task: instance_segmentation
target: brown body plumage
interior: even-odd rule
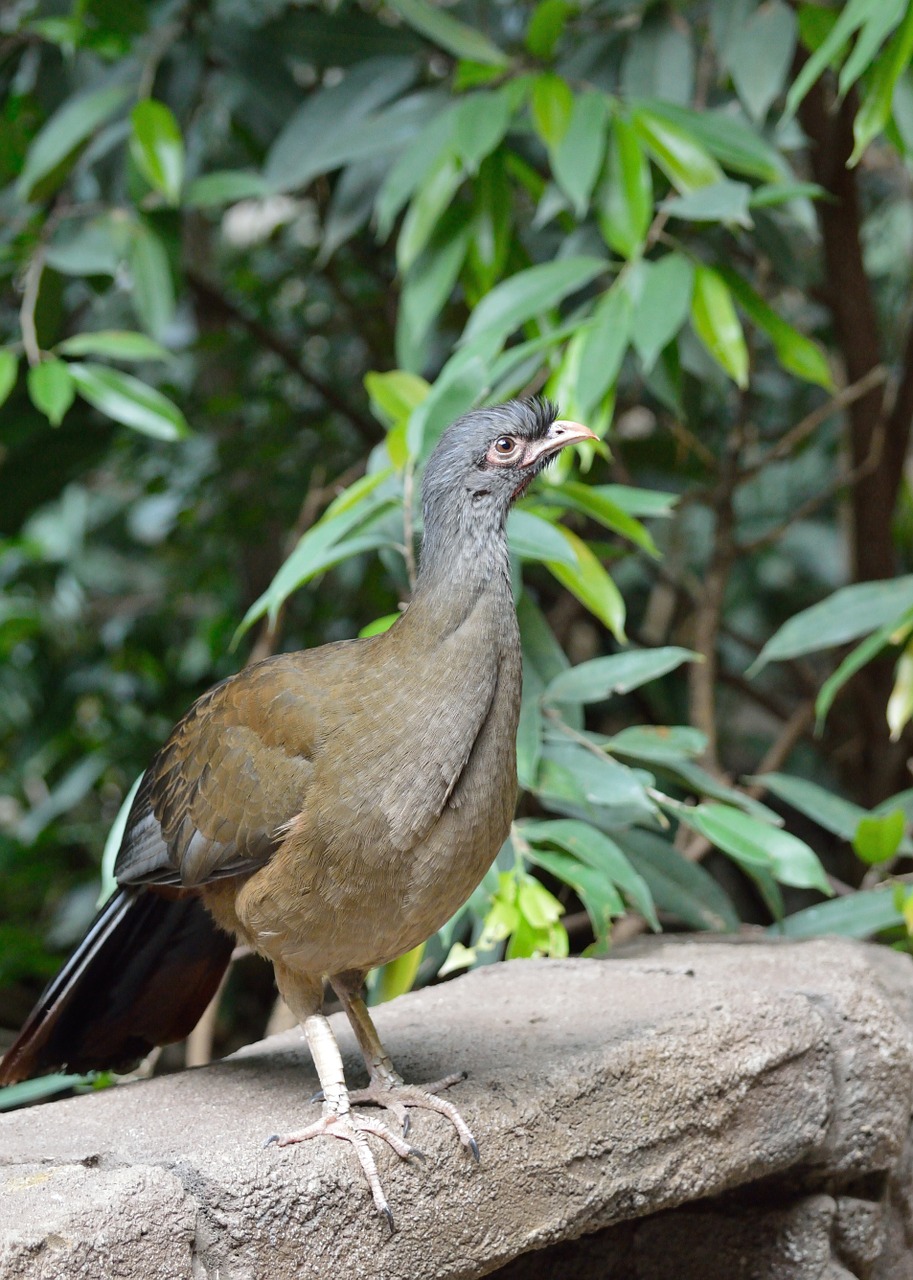
[[[455,1077],[421,1090],[402,1085],[380,1043],[358,992],[366,972],[416,946],[447,920],[476,887],[508,832],[516,797],[515,742],[521,687],[520,648],[504,530],[509,505],[556,450],[592,434],[575,424],[557,422],[550,404],[513,404],[467,416],[448,430],[429,462],[422,488],[425,528],[421,567],[413,602],[391,630],[379,636],[266,659],[207,692],[182,719],[149,767],[131,810],[114,872],[121,888],[58,979],[49,988],[0,1067],[0,1084],[64,1066],[76,1069],[119,1067],[148,1048],[186,1034],[214,991],[229,956],[233,934],[273,961],[280,991],[305,1029],[326,1096],[324,1119],[288,1142],[330,1131],[354,1144],[379,1209],[389,1215],[364,1132],[375,1132],[404,1156],[412,1150],[385,1127],[351,1115],[337,1048],[320,1010],[325,977],[333,982],[358,1036],[373,1081],[364,1099],[386,1105],[402,1119],[404,1106],[426,1106],[448,1115],[471,1150],[475,1141],[452,1105],[434,1095]]]

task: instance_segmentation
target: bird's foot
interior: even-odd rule
[[[276,1135],[269,1139],[267,1145],[274,1143],[280,1146],[296,1144],[325,1134],[349,1142],[354,1149],[370,1188],[375,1207],[386,1219],[391,1231],[395,1230],[393,1216],[382,1188],[375,1160],[365,1135],[372,1134],[384,1140],[403,1159],[414,1156],[424,1160],[422,1153],[378,1121],[374,1121],[348,1113],[327,1112],[317,1121],[299,1131],[282,1136]]]
[[[454,1126],[461,1142],[471,1153],[476,1161],[480,1159],[478,1145],[471,1131],[454,1104],[436,1095],[465,1079],[465,1073],[455,1073],[431,1083],[420,1085],[407,1085],[394,1072],[388,1079],[380,1074],[373,1075],[370,1083],[366,1088],[350,1091],[349,1098],[351,1104],[373,1104],[389,1110],[397,1119],[401,1126],[404,1137],[408,1134],[410,1126],[409,1108],[419,1108],[434,1111],[446,1117]]]

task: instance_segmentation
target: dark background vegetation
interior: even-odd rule
[[[377,978],[374,998],[498,956],[599,948],[646,927],[828,929],[905,945],[911,667],[913,507],[906,463],[913,403],[912,5],[897,0],[803,3],[782,0],[303,3],[244,0],[13,0],[0,15],[0,930],[0,1024],[10,1035],[95,908],[107,833],[137,775],[194,697],[253,657],[355,635],[409,599],[421,464],[446,422],[472,405],[544,391],[606,440],[549,473],[512,523],[527,674],[520,748],[521,802],[516,832],[467,910],[424,949]],[[262,1032],[272,999],[268,972],[250,957],[235,975],[215,1028],[217,1053]]]

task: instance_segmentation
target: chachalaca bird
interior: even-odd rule
[[[521,658],[505,531],[508,508],[559,449],[594,436],[580,424],[556,420],[557,409],[547,401],[527,401],[471,412],[447,429],[426,465],[422,487],[424,531],[419,572],[412,601],[393,627],[383,634],[267,658],[215,686],[191,707],[152,762],[133,801],[114,871],[119,887],[98,915],[82,944],[42,997],[0,1066],[0,1084],[56,1070],[126,1069],[153,1047],[187,1036],[216,990],[237,937],[273,962],[279,991],[303,1027],[323,1090],[322,1118],[278,1140],[282,1145],[329,1133],[353,1144],[378,1209],[392,1221],[366,1134],[375,1134],[405,1158],[415,1150],[388,1127],[350,1111],[353,1101],[386,1106],[408,1130],[407,1108],[426,1107],[449,1118],[465,1146],[477,1156],[475,1139],[453,1104],[437,1095],[463,1076],[454,1075],[425,1086],[406,1086],[383,1048],[360,993],[366,972],[413,949],[446,921],[477,886],[509,831],[516,800],[515,739],[521,695]],[[339,1049],[321,1008],[325,978],[339,996],[357,1038],[371,1078],[367,1089],[347,1092]]]

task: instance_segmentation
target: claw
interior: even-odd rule
[[[480,1164],[480,1154],[477,1142],[471,1135],[466,1144],[476,1162]]]
[[[322,1089],[316,1092],[308,1099],[309,1103],[322,1102],[325,1100],[325,1095]]]
[[[264,1149],[270,1146],[279,1142],[280,1134],[274,1134],[269,1137],[266,1140],[263,1144]]]
[[[381,1211],[387,1222],[391,1235],[396,1232],[395,1222],[389,1206],[385,1206]]]
[[[408,1137],[411,1126],[411,1119],[407,1110],[403,1117],[402,1133],[404,1138]]]

